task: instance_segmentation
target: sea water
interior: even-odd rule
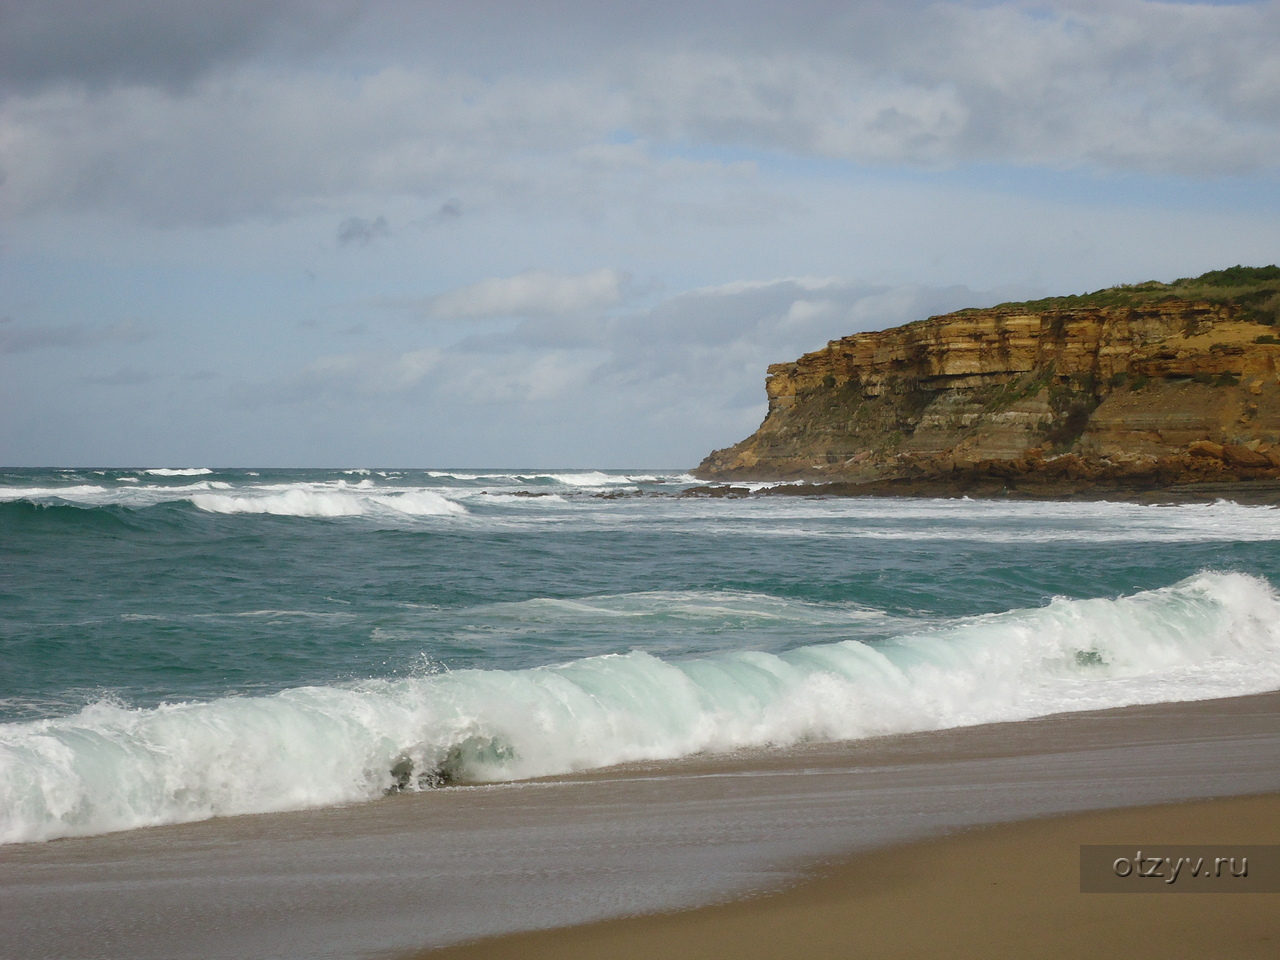
[[[0,474],[0,842],[34,841],[230,815],[357,802],[395,791],[544,776],[625,762],[1022,719],[1066,711],[1280,690],[1280,509],[1222,502],[1197,505],[837,498],[680,496],[697,482],[679,471],[239,470],[185,467],[126,470],[8,470]]]

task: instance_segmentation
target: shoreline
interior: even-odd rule
[[[1001,499],[1040,502],[1121,502],[1155,505],[1205,504],[1225,500],[1244,505],[1280,505],[1280,480],[1247,480],[1194,483],[1164,486],[1132,486],[1084,483],[1047,485],[1024,484],[992,478],[963,482],[942,478],[904,478],[864,481],[849,481],[795,477],[769,480],[753,477],[739,482],[768,482],[775,485],[753,491],[746,487],[735,486],[735,478],[718,478],[676,494],[682,497],[734,498],[784,496],[803,497],[856,497],[934,499]]]
[[[10,960],[40,957],[203,958],[393,956],[526,930],[569,927],[621,916],[662,914],[792,887],[824,863],[999,823],[1205,797],[1280,792],[1280,691],[1249,696],[1062,714],[1030,720],[601,769],[560,778],[425,791],[344,807],[238,817],[3,848],[0,854],[0,939]]]
[[[1103,811],[972,828],[946,837],[886,848],[824,864],[803,881],[781,891],[684,911],[616,919],[575,927],[526,932],[406,955],[402,960],[573,960],[577,958],[747,960],[843,960],[851,955],[897,960],[937,957],[982,960],[1025,957],[1066,958],[1131,954],[1202,960],[1206,957],[1271,958],[1280,939],[1280,893],[1189,896],[1079,893],[1079,845],[1165,843],[1280,844],[1280,793]]]

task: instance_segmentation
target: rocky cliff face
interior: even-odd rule
[[[755,434],[732,447],[711,453],[694,472],[704,479],[795,479],[864,482],[936,477],[996,478],[1014,484],[1121,481],[1159,485],[1199,481],[1276,477],[1280,462],[1280,339],[1273,315],[1250,308],[1248,299],[1181,299],[1167,296],[1107,304],[1074,304],[1063,300],[962,311],[888,330],[847,336],[793,362],[772,365],[767,372],[768,415]]]

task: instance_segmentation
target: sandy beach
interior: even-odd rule
[[[853,858],[779,893],[691,911],[610,921],[561,930],[531,932],[417,954],[423,960],[481,960],[577,958],[802,958],[821,960],[828,958],[1072,958],[1133,955],[1184,958],[1271,958],[1280,944],[1280,893],[1173,895],[1085,894],[1078,890],[1080,844],[1148,842],[1280,843],[1280,794],[1098,812],[969,830],[952,837],[891,848]]]
[[[1054,820],[1042,819],[1092,810],[1280,792],[1280,693],[1062,715],[1037,720],[603,770],[534,782],[442,789],[341,808],[243,817],[0,848],[0,955],[7,957],[386,957],[539,929],[578,927],[572,932],[525,935],[468,948],[493,956],[538,956],[539,944],[559,956],[627,956],[609,937],[619,937],[651,956],[823,956],[840,949],[867,911],[894,919],[880,927],[885,956],[985,955],[993,904],[1017,955],[1060,956],[1095,924],[1091,913],[1073,913],[1076,849],[1083,839],[1277,842],[1275,797]],[[1269,929],[1243,915],[1212,928],[1214,902],[1246,913],[1253,895],[1177,897],[1187,923],[1199,916],[1223,949],[1195,956],[1251,956],[1225,932],[1237,928],[1258,940]],[[1167,908],[1160,897],[1094,896],[1092,908],[1122,924],[1137,911],[1158,911],[1134,926],[1134,953]],[[981,954],[929,948],[927,937],[952,928]],[[993,880],[974,880],[974,859],[1009,859]],[[1032,926],[1055,934],[1032,951],[1016,947]],[[926,902],[945,912],[926,922],[915,918]],[[759,927],[774,916],[774,940]],[[1171,933],[1169,952],[1185,943]]]

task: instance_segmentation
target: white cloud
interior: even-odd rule
[[[581,314],[605,310],[621,302],[628,282],[627,276],[616,270],[605,268],[579,274],[565,274],[547,270],[535,270],[504,278],[492,278],[444,293],[430,300],[426,311],[430,316],[443,319],[474,319],[519,316],[555,316]]]
[[[1120,0],[1112,3],[1060,3],[1055,5],[939,3],[875,20],[860,35],[858,19],[826,43],[810,37],[808,50],[783,47],[767,53],[725,50],[655,54],[640,65],[630,91],[642,129],[659,138],[689,137],[875,163],[949,164],[976,161],[1201,175],[1275,169],[1280,136],[1280,65],[1274,52],[1280,40],[1280,6],[1274,2],[1230,7]]]
[[[829,316],[838,310],[838,305],[832,300],[797,299],[793,301],[786,314],[781,320],[780,325],[785,326],[801,326],[819,318]]]
[[[445,203],[461,190],[480,203],[505,194],[535,191],[540,178],[539,154],[560,152],[591,141],[607,130],[615,113],[606,96],[591,88],[548,81],[534,84],[511,78],[488,81],[392,67],[355,81],[317,73],[267,73],[246,67],[179,93],[143,85],[105,89],[54,88],[30,95],[13,95],[0,103],[0,167],[6,175],[0,210],[10,215],[50,208],[118,207],[156,223],[215,222],[341,207],[354,196],[438,195]]]

